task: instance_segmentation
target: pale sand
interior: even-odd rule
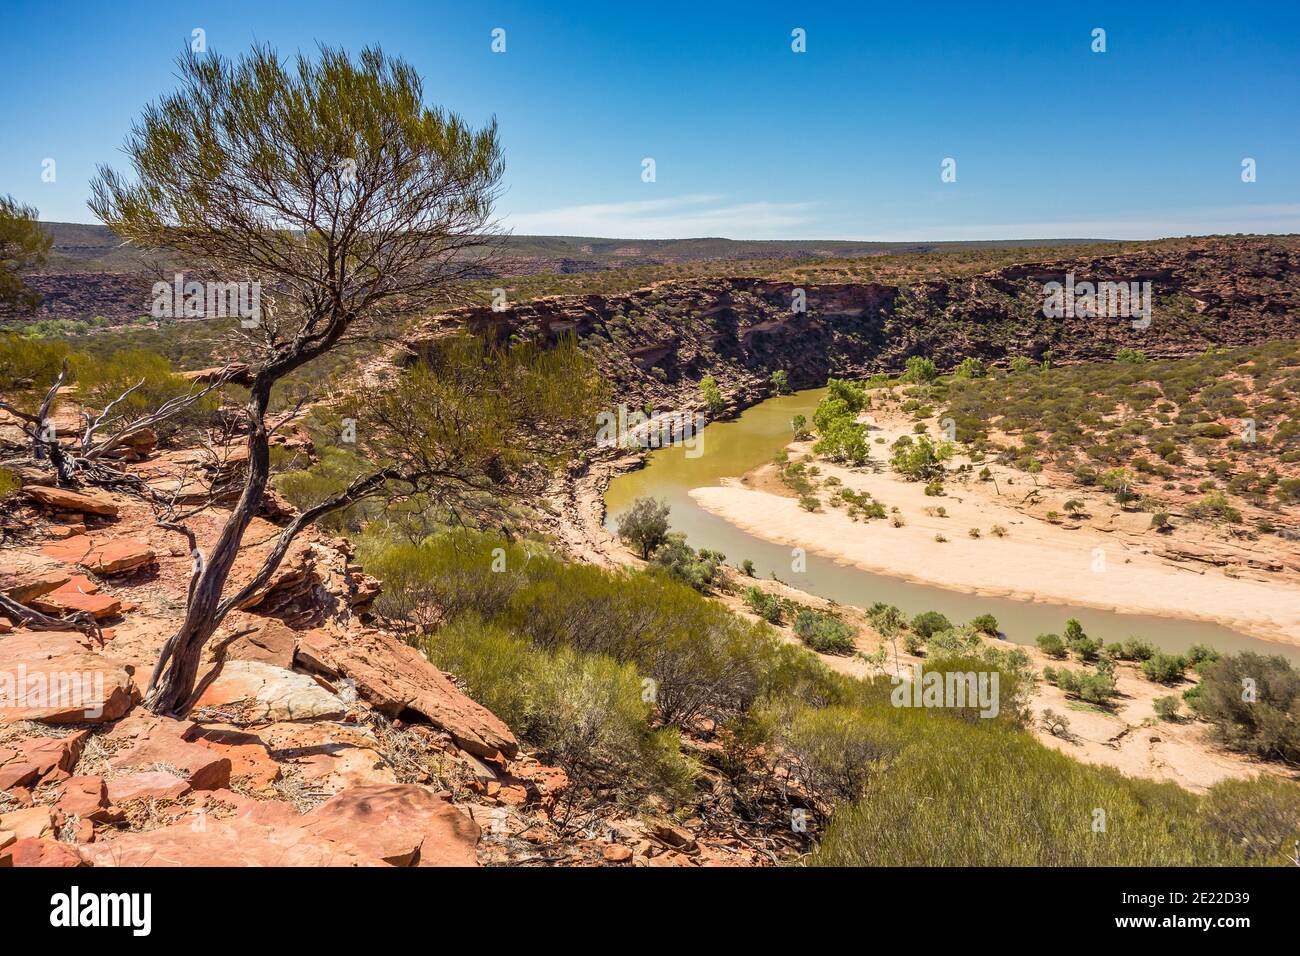
[[[698,505],[759,538],[812,552],[874,572],[957,591],[1023,600],[1078,605],[1120,612],[1212,621],[1265,640],[1300,645],[1300,584],[1277,575],[1230,578],[1219,568],[1203,565],[1177,566],[1148,552],[1156,533],[1137,530],[1150,516],[1119,513],[1098,494],[1086,496],[1043,488],[1045,500],[1038,508],[1059,510],[1067,497],[1083,497],[1094,516],[1090,522],[1065,528],[1013,508],[1032,487],[1024,476],[993,466],[1002,494],[995,493],[992,482],[949,483],[944,497],[926,497],[922,483],[902,481],[886,470],[874,473],[841,468],[822,462],[822,476],[835,475],[849,488],[869,492],[887,506],[898,506],[906,525],[895,529],[887,519],[852,521],[842,510],[826,507],[827,489],[818,489],[825,510],[807,513],[793,497],[745,488],[738,482],[691,490]],[[994,523],[1003,525],[1009,534],[1001,539],[989,534]],[[930,516],[925,509],[944,506],[948,517]],[[872,433],[893,439],[892,429],[883,428]],[[873,456],[880,460],[883,446],[873,444]],[[972,526],[981,531],[979,540],[968,536]]]

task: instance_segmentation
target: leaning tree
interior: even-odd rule
[[[252,578],[226,591],[245,534],[264,499],[271,473],[269,406],[277,383],[362,333],[444,301],[457,283],[482,273],[475,253],[492,235],[491,211],[503,168],[494,121],[475,131],[457,116],[425,105],[421,80],[410,65],[371,47],[355,59],[329,47],[289,64],[265,47],[234,59],[187,53],[178,61],[180,88],[146,109],[125,143],[133,176],[100,168],[90,207],[120,238],[143,247],[173,249],[184,261],[223,282],[260,282],[261,313],[242,322],[249,394],[241,412],[248,453],[242,489],[215,542],[204,552],[183,516],[168,515],[164,524],[187,537],[194,560],[184,620],[162,649],[146,692],[146,707],[157,713],[183,712],[193,694],[204,646],[228,614],[269,582],[297,533],[327,515],[382,494],[421,499],[433,506],[484,508],[497,490],[535,482],[550,454],[576,435],[598,386],[573,343],[546,350],[460,343],[417,363],[385,394],[360,389],[350,397],[358,450],[356,475],[307,506],[284,528]]]

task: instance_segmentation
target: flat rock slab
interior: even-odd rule
[[[89,613],[97,620],[103,620],[117,615],[121,612],[122,604],[120,600],[111,596],[82,590],[70,582],[48,593],[32,599],[31,606],[47,614],[59,616],[72,612],[81,611]]]
[[[240,705],[241,719],[250,722],[270,721],[274,722],[313,719],[335,719],[343,716],[348,709],[341,699],[321,686],[310,676],[258,661],[234,660],[225,663],[216,679],[206,686],[196,704],[198,708]]]
[[[445,793],[437,793],[418,785],[399,784],[390,786],[365,786],[343,791],[305,815],[303,829],[312,834],[355,846],[362,853],[378,857],[393,866],[476,866],[475,850],[480,834],[479,826],[454,807]]]
[[[119,512],[119,504],[113,496],[98,490],[81,491],[37,485],[29,485],[22,489],[26,496],[44,506],[64,511],[94,514],[109,517],[116,517]]]
[[[103,841],[77,847],[82,860],[96,866],[435,866],[475,866],[479,827],[448,802],[447,796],[416,785],[365,786],[345,791],[299,818],[284,803],[267,803],[223,817],[208,816],[204,828],[196,830],[188,820],[153,830],[108,835]]]
[[[334,676],[344,676],[355,681],[359,694],[384,714],[394,718],[413,710],[438,728],[445,730],[462,750],[483,758],[512,757],[518,752],[518,742],[507,726],[493,713],[464,694],[417,650],[385,634],[372,631],[335,635],[320,629],[300,633],[296,660],[306,668]]]
[[[121,538],[100,540],[88,535],[78,535],[65,540],[51,542],[42,547],[41,554],[79,566],[94,573],[107,576],[125,573],[154,563],[157,557],[148,542]]]
[[[105,784],[107,800],[110,804],[117,805],[134,799],[151,800],[176,800],[190,792],[192,788],[186,780],[172,773],[165,771],[142,771],[109,778]]]
[[[230,783],[231,760],[207,747],[187,741],[165,729],[156,729],[147,733],[130,749],[113,758],[109,765],[113,770],[138,772],[161,771],[178,777],[195,790],[225,789]],[[110,797],[114,783],[110,779]]]
[[[26,604],[34,598],[52,592],[70,581],[72,577],[65,565],[47,557],[32,555],[6,555],[4,562],[0,566],[0,591],[15,601]]]
[[[15,841],[0,851],[0,867],[8,866],[17,867],[77,867],[85,865],[76,847],[51,838],[29,837]]]
[[[11,641],[19,642],[23,635],[12,635],[0,640],[0,724],[29,719],[57,724],[95,724],[115,720],[124,715],[139,696],[130,672],[124,664],[97,654],[82,652],[46,657],[49,649],[30,648],[31,656],[22,655],[23,646],[9,647]],[[48,632],[56,636],[51,646],[69,650],[66,640],[58,637],[64,632]]]

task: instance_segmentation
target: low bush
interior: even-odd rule
[[[847,655],[853,652],[855,631],[847,624],[835,616],[806,609],[798,612],[794,621],[793,628],[796,635],[813,650],[824,654]]]

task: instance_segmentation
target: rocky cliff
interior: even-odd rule
[[[850,283],[818,284],[749,277],[664,283],[625,294],[549,297],[512,305],[502,311],[474,307],[446,313],[426,323],[411,344],[416,351],[450,329],[465,325],[476,331],[549,338],[577,334],[615,384],[621,401],[660,408],[698,403],[698,380],[712,374],[734,402],[742,406],[767,395],[770,372],[784,368],[795,388],[823,385],[828,375],[855,375],[900,368],[911,355],[927,355],[947,369],[969,355],[997,363],[1018,355],[1068,362],[1110,359],[1121,348],[1139,349],[1152,357],[1179,357],[1211,348],[1300,336],[1300,243],[1292,236],[1200,239],[1177,250],[1031,262],[960,279],[938,278],[912,284]],[[1125,318],[1045,317],[1045,283],[1064,282],[1070,273],[1076,282],[1150,282],[1152,307],[1149,326]],[[794,308],[801,292],[805,310]]]

